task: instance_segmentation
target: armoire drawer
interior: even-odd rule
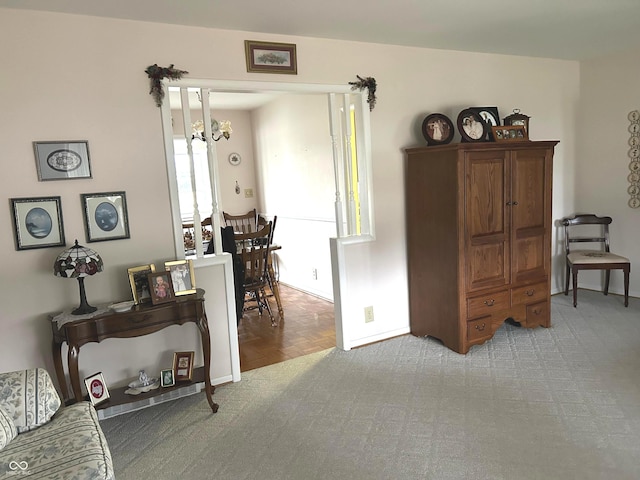
[[[509,302],[509,291],[500,291],[467,299],[467,314],[468,318],[472,318],[491,314],[508,309],[510,305]]]
[[[550,325],[550,314],[549,303],[546,301],[542,301],[531,305],[527,305],[526,310],[526,327],[531,328],[538,326],[549,327]]]
[[[479,319],[473,320],[467,322],[467,341],[472,342],[487,337],[491,337],[492,333],[492,316],[487,316]]]
[[[511,304],[514,305],[524,304],[546,299],[548,294],[548,285],[545,281],[540,283],[514,288],[511,291]]]

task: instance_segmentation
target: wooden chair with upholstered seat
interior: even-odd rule
[[[245,214],[239,215],[233,215],[223,211],[223,218],[226,226],[232,226],[235,232],[247,233],[256,232],[258,228],[258,217],[256,209],[253,209]]]
[[[564,226],[566,259],[565,295],[568,295],[569,283],[569,277],[572,276],[573,296],[573,307],[577,306],[578,271],[583,270],[603,270],[605,275],[603,294],[608,295],[610,276],[611,270],[622,270],[624,275],[624,306],[628,306],[630,263],[629,259],[611,252],[609,238],[609,226],[612,222],[612,218],[607,216],[599,217],[593,214],[581,214],[571,217],[562,218],[562,225]],[[572,243],[600,243],[600,250],[571,250]],[[583,233],[589,232],[590,236],[577,236],[573,235],[579,230]],[[599,232],[594,233],[595,228],[599,228]]]
[[[270,241],[272,237],[272,223],[270,222],[256,232],[252,232],[240,234],[235,234],[234,238],[238,247],[239,254],[245,269],[243,286],[245,294],[245,303],[256,302],[254,307],[246,305],[244,309],[253,308],[258,308],[260,315],[265,309],[268,312],[272,326],[278,326],[271,309],[265,289],[270,286],[270,282],[268,266]]]

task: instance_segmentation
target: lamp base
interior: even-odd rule
[[[87,303],[85,290],[84,283],[84,277],[77,277],[80,291],[80,299],[81,301],[79,307],[71,312],[74,315],[81,315],[95,312],[98,308],[92,306]]]
[[[97,307],[94,307],[87,304],[83,305],[81,305],[70,313],[74,314],[72,315],[81,315],[95,312],[97,309]]]

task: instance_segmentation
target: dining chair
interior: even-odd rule
[[[270,279],[268,266],[269,258],[269,249],[272,236],[272,223],[270,222],[256,232],[240,233],[236,233],[234,237],[239,253],[242,262],[245,267],[244,282],[243,282],[245,297],[245,309],[258,308],[260,316],[264,310],[267,310],[272,326],[277,326],[276,320],[272,312],[265,289],[270,286]],[[246,306],[247,302],[256,302],[256,306]]]
[[[566,259],[565,295],[568,295],[569,283],[569,276],[572,276],[573,296],[573,306],[577,307],[577,294],[578,274],[579,270],[601,270],[605,271],[604,295],[608,295],[610,276],[611,270],[622,270],[624,275],[624,305],[628,308],[628,301],[630,266],[630,262],[628,258],[610,252],[609,226],[612,222],[612,218],[608,216],[599,217],[594,214],[580,214],[572,217],[566,217],[561,220],[564,227]],[[572,243],[586,243],[599,244],[600,248],[596,250],[571,250]],[[576,231],[582,234],[589,233],[589,236],[576,236]],[[594,233],[596,226],[600,232]]]
[[[235,232],[248,233],[257,231],[258,223],[258,217],[256,209],[253,209],[245,214],[239,215],[233,215],[223,211],[223,218],[226,226],[232,226]]]

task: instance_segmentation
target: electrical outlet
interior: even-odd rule
[[[318,278],[318,273],[316,268],[313,268],[312,271],[312,276],[314,280],[317,280]]]
[[[245,198],[252,198],[253,196],[253,189],[249,188],[244,190],[245,196]]]
[[[365,307],[364,311],[365,315],[365,323],[373,322],[374,320],[374,315],[373,306],[367,306],[369,307]]]

